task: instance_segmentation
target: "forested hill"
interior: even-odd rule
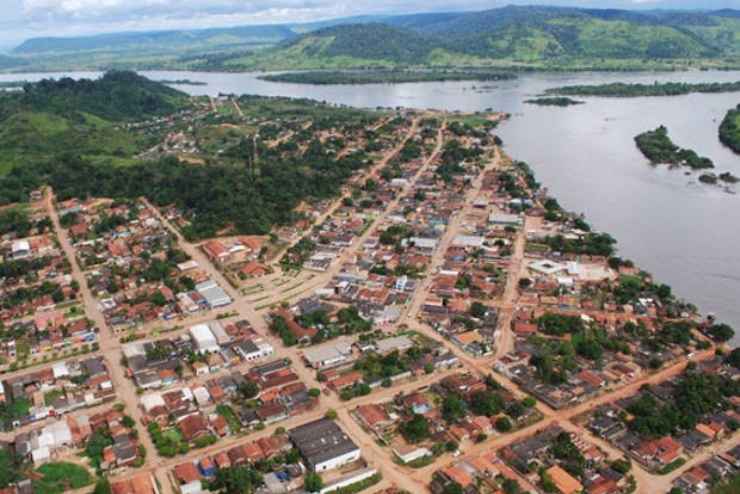
[[[114,164],[130,164],[138,152],[153,144],[141,137],[121,129],[119,123],[169,114],[187,106],[190,101],[185,94],[130,72],[110,72],[97,80],[46,80],[25,86],[23,91],[0,95],[0,175],[17,165],[36,160],[44,160],[69,152],[86,157],[93,162],[108,162]]]
[[[390,63],[415,64],[420,60],[425,60],[434,48],[439,46],[439,43],[410,30],[403,30],[378,23],[357,24],[328,27],[305,35],[295,40],[286,42],[279,48],[289,53],[297,52],[301,57],[319,60],[337,58],[358,59],[373,61],[386,61]]]
[[[210,29],[144,32],[128,32],[64,38],[49,37],[29,39],[14,49],[16,55],[25,55],[89,51],[94,52],[107,50],[120,52],[128,50],[135,51],[175,51],[179,49],[210,49],[261,43],[276,43],[296,35],[288,26],[274,25],[260,25],[228,28],[214,28]]]
[[[35,68],[50,70],[77,68],[97,69],[115,67],[227,70],[270,69],[328,69],[408,65],[483,66],[506,63],[542,68],[664,68],[699,60],[721,67],[740,66],[740,11],[728,9],[711,12],[687,11],[639,11],[539,6],[509,6],[480,12],[416,14],[393,16],[365,16],[330,20],[313,23],[154,32],[118,33],[76,38],[38,38],[29,40],[15,49],[12,56],[32,62]]]
[[[114,121],[137,120],[174,112],[187,101],[187,96],[183,93],[167,86],[150,80],[133,72],[116,71],[107,73],[97,80],[63,78],[58,80],[48,79],[24,86],[23,91],[18,97],[19,104],[25,110],[66,115],[72,112],[82,112],[91,114],[104,119]]]
[[[648,61],[669,63],[674,60],[714,59],[718,60],[737,59],[740,55],[740,17],[732,15],[735,11],[681,14],[657,13],[643,13],[631,11],[548,7],[523,7],[512,6],[481,12],[418,17],[404,16],[377,20],[372,23],[351,24],[320,29],[282,43],[278,47],[226,62],[226,66],[237,68],[328,68],[405,65],[486,65],[502,61],[540,65],[602,65],[631,61],[643,65]]]

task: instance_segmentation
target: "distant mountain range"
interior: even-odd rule
[[[70,38],[33,38],[16,47],[12,54],[18,61],[89,54],[104,68],[109,54],[126,53],[130,61],[136,65],[136,54],[146,55],[149,64],[183,68],[228,69],[305,69],[411,65],[491,65],[505,63],[537,66],[580,63],[606,65],[626,60],[653,61],[711,59],[737,62],[740,57],[740,10],[696,11],[642,11],[526,6],[511,6],[479,12],[416,14],[396,16],[364,16],[306,24],[280,25],[155,32],[134,32]]]

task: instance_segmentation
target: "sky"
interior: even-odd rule
[[[0,0],[0,50],[8,50],[26,39],[41,36],[73,36],[125,31],[183,29],[271,23],[302,22],[365,14],[394,14],[441,11],[481,10],[512,4],[542,4],[590,7],[643,9],[648,8],[682,8],[689,9],[740,8],[740,0]]]

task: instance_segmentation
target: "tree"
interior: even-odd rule
[[[318,388],[310,388],[308,392],[309,396],[314,397],[319,397],[321,393],[320,389]]]
[[[631,468],[631,461],[626,456],[625,458],[616,460],[611,464],[611,468],[617,472],[622,474],[626,474]]]
[[[449,395],[443,400],[442,409],[442,415],[445,420],[449,422],[457,422],[465,416],[466,412],[466,406],[464,401],[455,395]]]
[[[214,485],[217,489],[222,490],[227,494],[253,494],[263,483],[262,475],[256,470],[249,466],[235,466],[218,470],[214,481]]]
[[[734,366],[735,368],[740,369],[740,348],[734,348],[726,358],[726,362],[730,365]]]
[[[734,336],[735,333],[732,327],[726,324],[716,324],[709,327],[707,331],[710,336],[716,341],[721,342],[725,342],[731,340]]]
[[[337,418],[337,413],[335,410],[331,409],[325,413],[325,418],[332,420],[336,420]]]
[[[471,306],[470,312],[472,316],[476,318],[481,319],[485,317],[488,309],[485,305],[475,300]]]
[[[238,390],[239,392],[244,398],[249,399],[256,397],[259,392],[259,386],[248,378],[245,382],[239,385]]]
[[[496,420],[495,425],[495,427],[497,431],[502,432],[507,432],[511,431],[512,427],[512,424],[510,420],[506,417],[500,417]]]
[[[502,488],[505,494],[520,494],[521,488],[519,484],[516,480],[509,478],[505,478],[502,484]]]
[[[473,394],[471,398],[471,410],[477,415],[483,415],[490,417],[498,414],[504,408],[504,400],[498,393],[490,391],[481,391]]]
[[[515,419],[521,417],[526,411],[524,406],[519,402],[516,401],[509,404],[506,410],[506,413]]]
[[[443,494],[463,494],[463,490],[461,486],[456,482],[452,481],[445,485],[445,486],[443,490]]]
[[[416,443],[428,438],[430,435],[428,420],[422,415],[414,414],[412,418],[401,424],[400,431],[404,438],[411,443]]]
[[[103,477],[98,479],[96,483],[95,488],[92,494],[111,494],[111,488],[110,483],[108,479]]]
[[[18,470],[16,466],[14,457],[9,448],[5,447],[0,450],[0,487],[5,488],[19,479]]]
[[[308,472],[304,478],[304,489],[308,492],[319,492],[323,487],[323,481],[320,475],[313,472]]]

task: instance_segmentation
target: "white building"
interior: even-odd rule
[[[13,242],[11,248],[11,255],[13,259],[21,259],[27,257],[31,255],[31,248],[30,243],[26,240],[18,240]]]
[[[470,248],[482,248],[484,244],[484,237],[480,236],[462,235],[457,235],[453,241],[453,246],[457,247]]]
[[[503,213],[492,213],[489,217],[489,223],[494,225],[507,226],[523,226],[523,220],[521,216],[513,214]]]
[[[402,352],[411,348],[415,345],[412,340],[406,336],[398,336],[380,340],[375,343],[377,352],[384,355],[396,351]]]
[[[218,352],[220,349],[215,336],[207,324],[201,324],[191,327],[189,331],[192,339],[196,346],[198,354]]]
[[[328,343],[324,345],[304,350],[304,358],[309,365],[316,369],[321,369],[338,365],[348,361],[351,357],[351,341],[347,340],[340,340]]]
[[[232,300],[226,292],[217,283],[212,280],[209,280],[196,285],[196,290],[206,301],[211,308],[216,308],[225,306],[231,304]]]

